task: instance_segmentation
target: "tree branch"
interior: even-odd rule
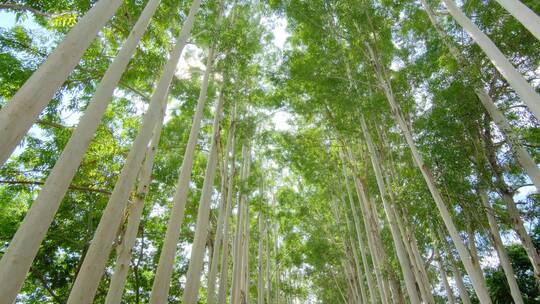
[[[110,196],[111,192],[105,189],[100,189],[87,186],[83,186],[71,185],[70,184],[69,189],[77,191],[92,192],[106,194]],[[44,185],[45,183],[41,181],[18,180],[17,180],[0,180],[0,184],[21,185]]]
[[[0,4],[0,9],[7,10],[22,12],[30,12],[36,15],[37,15],[49,18],[53,16],[52,15],[48,13],[39,10],[31,7],[30,6],[22,5],[14,3],[2,3],[4,4]]]
[[[39,270],[34,267],[31,267],[30,271],[32,272],[51,296],[57,303],[64,303],[65,301],[57,295],[54,291],[49,285],[45,277]]]

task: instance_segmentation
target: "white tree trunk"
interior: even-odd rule
[[[78,125],[48,177],[43,187],[25,217],[0,263],[0,299],[15,299],[42,241],[79,166],[96,130],[122,74],[130,60],[160,1],[154,0],[148,3],[117,56],[107,70]],[[0,119],[0,125],[6,120]],[[37,98],[31,101],[36,102]]]
[[[105,301],[106,304],[120,304],[129,270],[132,253],[132,249],[135,244],[140,223],[144,208],[145,197],[149,190],[151,179],[152,170],[160,139],[164,117],[161,117],[154,129],[154,131],[150,146],[148,147],[143,164],[139,173],[139,182],[134,200],[129,209],[129,214],[127,222],[127,226],[123,235],[121,244],[117,248],[117,255],[114,272],[111,278],[108,292]],[[164,110],[161,114],[165,114]]]
[[[258,252],[258,271],[257,276],[258,280],[257,291],[257,304],[264,304],[264,296],[265,292],[264,287],[264,282],[263,257],[264,259],[263,237],[265,228],[264,227],[264,222],[261,211],[259,214],[258,225],[259,229]]]
[[[425,180],[443,220],[457,249],[461,259],[470,277],[474,288],[481,303],[486,303],[490,304],[491,302],[482,273],[477,271],[472,262],[470,254],[461,238],[450,213],[437,187],[435,180],[428,166],[424,163],[423,158],[417,148],[408,125],[403,118],[399,106],[394,98],[390,83],[388,81],[377,57],[370,46],[366,44],[375,66],[375,72],[390,105],[393,116],[401,129],[408,145],[411,150],[415,163],[420,170]]]
[[[2,166],[38,117],[41,112],[50,101],[58,89],[62,85],[78,63],[85,51],[105,24],[114,14],[123,1],[119,0],[101,0],[94,5],[69,32],[47,59],[32,75],[18,91],[8,104],[0,110],[0,166]],[[3,293],[0,297],[8,302]],[[1,283],[1,286],[9,287]]]
[[[242,278],[241,283],[242,281],[241,293],[242,303],[248,304],[250,299],[249,296],[250,277],[249,266],[249,253],[250,231],[250,209],[246,199],[245,209],[244,227],[243,240],[243,244],[242,251],[243,249],[242,268]]]
[[[409,230],[407,226],[403,221],[402,217],[394,207],[393,212],[395,213],[398,225],[405,241],[406,247],[410,255],[411,262],[413,263],[413,267],[417,272],[417,280],[424,302],[431,303],[435,302],[426,269],[425,264],[420,254],[416,240],[413,234]]]
[[[371,234],[377,255],[377,263],[380,269],[376,269],[379,273],[379,279],[383,288],[384,302],[389,303],[397,303],[400,301],[398,292],[396,293],[395,279],[392,272],[393,271],[388,263],[389,259],[384,247],[381,237],[382,233],[378,214],[372,201],[368,196],[363,183],[355,174],[355,183],[357,192],[359,191],[368,211],[368,220],[371,224],[372,230]]]
[[[378,218],[372,210],[372,204],[367,195],[362,181],[359,179],[353,156],[349,148],[347,149],[347,153],[349,161],[353,170],[353,180],[357,196],[360,203],[361,211],[364,217],[364,222],[367,233],[368,242],[371,252],[374,264],[374,269],[377,282],[381,296],[381,301],[384,303],[390,303],[390,291],[387,280],[383,277],[383,270],[388,269],[386,264],[387,258],[383,248],[377,221]]]
[[[455,281],[463,304],[471,304],[471,300],[469,296],[468,292],[463,280],[460,270],[457,265],[457,262],[451,257],[450,257],[452,265]]]
[[[124,209],[137,176],[137,171],[142,162],[146,148],[151,138],[153,129],[160,116],[160,111],[164,111],[170,84],[175,72],[178,60],[190,34],[194,18],[199,6],[195,2],[192,6],[185,26],[182,30],[163,72],[153,96],[139,132],[128,155],[127,159],[103,214],[69,297],[67,303],[90,303],[93,299],[110,252],[115,234],[121,222]]]
[[[209,52],[206,65],[206,70],[203,79],[190,133],[178,179],[176,191],[172,202],[173,206],[168,224],[156,274],[154,280],[150,300],[150,304],[162,304],[167,302],[173,268],[174,260],[177,248],[177,244],[180,234],[191,177],[191,172],[193,167],[194,155],[197,142],[198,134],[200,130],[201,122],[204,112],[204,108],[207,97],[208,86],[212,74],[215,55],[215,50],[213,46]],[[194,4],[200,5],[200,0],[195,0]]]
[[[229,132],[232,137],[230,148],[230,166],[228,178],[226,210],[225,212],[226,216],[224,220],[223,245],[223,249],[220,274],[220,282],[218,296],[218,304],[226,304],[228,284],[228,268],[229,246],[230,238],[229,234],[230,226],[230,221],[232,214],[232,204],[234,189],[234,179],[236,170],[235,163],[235,141],[236,121],[235,123],[236,115],[236,106],[233,111]]]
[[[183,295],[183,303],[188,304],[195,304],[198,300],[205,247],[208,235],[209,225],[210,204],[213,190],[214,181],[216,173],[220,132],[220,123],[222,114],[224,99],[223,93],[221,93],[216,107],[213,125],[213,132],[210,150],[207,163],[201,197],[199,203],[195,232],[188,269],[186,277],[186,283]],[[218,248],[218,243],[213,245]],[[212,261],[212,263],[217,262],[217,259]]]
[[[520,141],[519,137],[515,133],[510,124],[502,112],[497,107],[494,102],[485,89],[478,86],[476,87],[475,92],[482,104],[489,114],[500,131],[504,136],[518,162],[524,169],[535,185],[540,192],[540,170],[526,149]],[[443,41],[448,48],[455,59],[462,65],[468,65],[468,63],[458,49],[453,45],[448,36],[441,28],[438,22],[435,14],[429,5],[425,0],[420,0],[432,24]],[[497,0],[501,2],[520,2],[515,0]]]
[[[520,141],[520,140],[513,130],[507,119],[497,108],[490,96],[485,92],[480,90],[476,90],[477,95],[487,111],[490,115],[500,131],[505,136],[506,140],[510,147],[518,162],[523,168],[534,184],[538,191],[540,191],[540,170],[535,162],[529,153]]]
[[[507,185],[503,175],[503,171],[498,164],[497,154],[493,144],[490,138],[491,134],[488,132],[484,137],[486,147],[485,151],[495,178],[495,186],[497,187],[497,191],[506,205],[508,214],[510,218],[510,222],[513,228],[516,232],[530,260],[534,270],[534,275],[537,285],[540,289],[540,256],[532,241],[531,237],[526,230],[519,210],[513,197],[514,193]]]
[[[358,284],[360,291],[360,298],[362,303],[368,303],[368,297],[365,289],[363,284],[364,278],[362,271],[361,262],[358,253],[357,245],[354,239],[349,217],[345,210],[346,224],[346,233],[345,233],[348,237],[348,244],[350,244],[351,249],[353,257],[356,273],[358,280]],[[338,226],[341,227],[342,223],[338,204],[334,200],[333,206],[336,219]],[[339,189],[338,189],[343,205],[346,206],[346,200],[344,196],[340,181],[338,176],[336,176],[338,183]],[[349,253],[347,249],[347,237],[343,238],[345,254],[350,261]]]
[[[504,272],[508,283],[510,288],[511,294],[515,304],[524,304],[523,299],[517,283],[514,271],[512,267],[511,262],[505,247],[504,246],[500,234],[498,225],[495,217],[493,213],[494,211],[491,207],[487,193],[484,189],[480,189],[479,192],[480,198],[486,211],[489,227],[489,233],[492,240]]]
[[[366,140],[370,156],[381,198],[390,228],[391,233],[398,258],[403,274],[405,280],[405,284],[411,303],[420,303],[420,298],[417,291],[415,283],[415,277],[412,271],[412,266],[405,250],[403,242],[401,238],[399,229],[397,226],[396,220],[389,204],[385,186],[377,154],[364,118],[362,116],[360,120],[363,133]]]
[[[450,13],[454,18],[472,38],[484,52],[501,74],[508,82],[524,102],[529,108],[536,118],[540,118],[540,96],[535,90],[497,47],[491,40],[491,39],[480,30],[460,9],[452,0],[442,0]]]
[[[271,303],[271,284],[272,286],[270,271],[271,267],[270,262],[270,230],[270,223],[267,218],[266,225],[266,232],[265,236],[266,242],[266,265],[265,269],[266,275],[266,294],[265,299],[266,297],[266,303],[269,304]]]
[[[449,304],[455,304],[456,302],[453,291],[448,281],[447,277],[447,273],[441,258],[436,247],[434,247],[434,250],[435,258],[437,261],[440,270],[441,278],[442,281],[447,295],[448,301]]]
[[[241,295],[243,262],[243,244],[244,224],[245,218],[247,215],[247,209],[245,205],[247,204],[246,197],[244,193],[244,186],[247,180],[249,172],[249,149],[245,144],[242,148],[243,163],[242,167],[240,192],[239,194],[240,198],[237,210],[237,219],[234,246],[232,280],[231,303],[240,303]]]
[[[513,16],[539,40],[540,40],[540,17],[533,11],[525,5],[519,0],[495,0],[503,7]]]
[[[207,300],[207,304],[213,304],[216,299],[215,290],[217,275],[220,249],[223,247],[223,251],[225,254],[225,247],[229,245],[225,237],[224,226],[228,224],[230,209],[229,193],[233,191],[232,186],[228,184],[231,180],[228,175],[229,167],[229,159],[232,151],[234,151],[234,124],[235,114],[233,109],[233,112],[229,129],[222,168],[221,193],[218,221],[215,237],[214,246],[212,254],[212,262],[210,266],[208,277]],[[234,168],[234,163],[232,165]]]
[[[370,270],[367,258],[367,254],[365,251],[365,247],[363,244],[363,239],[361,234],[361,230],[358,215],[352,194],[349,183],[349,179],[344,162],[344,158],[340,152],[342,163],[342,172],[344,176],[346,188],[349,198],[349,202],[352,213],[358,240],[361,246],[359,246],[363,262],[364,270],[367,280],[368,288],[370,296],[371,302],[372,303],[378,302],[376,290],[372,274]],[[368,246],[370,250],[372,256],[373,264],[373,268],[378,267],[375,263],[375,259],[373,256],[374,251],[369,243],[369,236],[368,239]],[[368,222],[364,221],[365,228],[366,230],[366,234],[369,234]],[[362,207],[362,204],[359,205]],[[364,212],[361,213],[365,214]],[[377,290],[381,291],[380,289]]]

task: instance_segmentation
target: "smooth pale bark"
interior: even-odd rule
[[[99,223],[95,233],[73,286],[67,303],[91,303],[94,297],[109,256],[118,229],[122,223],[123,217],[123,213],[127,204],[132,189],[137,177],[137,172],[141,165],[145,154],[146,148],[150,141],[154,127],[161,116],[166,102],[166,98],[154,99],[145,115],[137,136],[131,148],[123,168],[113,190]]]
[[[502,75],[525,103],[536,118],[540,118],[540,96],[535,90],[497,47],[491,40],[491,39],[480,30],[460,9],[452,0],[442,0],[449,12],[454,18],[480,47]]]
[[[349,217],[345,213],[346,219],[346,236],[344,236],[343,242],[346,243],[348,239],[348,244],[350,244],[352,254],[355,267],[352,267],[356,270],[356,274],[358,279],[358,284],[360,291],[359,297],[362,303],[368,303],[368,297],[365,289],[363,284],[364,278],[362,271],[361,263],[358,254],[357,246],[354,240],[351,226]],[[332,203],[336,220],[339,227],[343,225],[341,220],[340,211],[338,204],[334,200],[333,205]],[[344,196],[342,187],[338,177],[337,178],[339,188],[338,189],[343,205],[346,206],[346,200]],[[344,250],[346,255],[349,259],[349,252],[347,248],[347,244],[344,244]]]
[[[235,123],[236,115],[236,108],[235,106],[229,129],[229,133],[232,138],[230,149],[230,166],[228,178],[226,211],[225,212],[226,216],[224,221],[223,238],[223,250],[221,262],[220,278],[220,282],[218,296],[218,304],[226,304],[228,280],[228,268],[229,246],[230,238],[229,234],[230,226],[230,220],[232,216],[232,205],[234,189],[234,178],[236,170],[235,163],[235,141],[236,121]]]
[[[63,40],[49,56],[44,63],[40,66],[17,92],[8,104],[0,110],[0,166],[2,166],[25,135],[43,110],[53,97],[56,92],[76,66],[84,53],[98,33],[112,16],[123,2],[122,0],[100,0],[89,10],[69,32]],[[1,282],[2,289],[16,288],[18,293],[18,286],[12,287]],[[0,293],[0,298],[9,302],[9,298]]]
[[[351,227],[350,220],[345,210],[346,224],[346,233],[353,255],[354,264],[358,279],[358,283],[360,291],[360,295],[362,303],[368,303],[369,299],[364,284],[365,279],[362,270],[362,264],[366,261],[361,261],[358,252],[358,245],[355,240],[353,230]],[[340,200],[342,203],[345,209],[347,205],[343,187],[340,180],[339,173],[336,174],[336,178],[338,186],[338,192],[340,196]],[[334,201],[333,206],[335,215],[338,226],[342,227],[342,223],[340,213],[340,209],[338,204]],[[347,238],[346,237],[343,242],[347,242]]]
[[[360,191],[361,198],[365,199],[366,206],[368,209],[370,221],[372,226],[373,235],[373,239],[377,253],[378,262],[380,269],[380,277],[384,290],[385,301],[388,303],[392,302],[397,304],[400,303],[404,303],[403,295],[402,295],[399,284],[391,267],[388,263],[389,259],[383,244],[381,237],[382,234],[380,222],[376,208],[372,200],[368,197],[363,184],[359,177],[355,177],[355,183],[357,192]]]
[[[235,236],[233,260],[232,284],[231,297],[231,303],[240,303],[241,296],[240,291],[241,291],[243,263],[243,245],[244,223],[247,214],[245,190],[244,188],[249,174],[249,149],[247,145],[242,146],[242,154],[243,160],[241,178],[241,186],[239,195],[240,197],[237,210],[237,222]]]
[[[538,287],[540,288],[540,256],[533,242],[531,237],[526,230],[519,210],[513,197],[514,193],[507,184],[504,178],[503,169],[499,166],[497,158],[497,153],[491,138],[491,132],[487,127],[482,138],[485,142],[485,153],[487,154],[487,158],[495,178],[495,182],[494,184],[499,194],[507,207],[507,211],[510,218],[510,223],[512,227],[516,232],[530,260],[534,270],[534,276]]]
[[[508,283],[510,288],[511,294],[515,304],[524,304],[523,299],[517,283],[515,274],[511,264],[511,262],[506,249],[503,244],[496,219],[493,213],[494,211],[491,207],[487,193],[485,189],[480,189],[479,192],[480,198],[486,211],[489,227],[489,234],[495,248],[497,252],[501,266],[504,272]]]
[[[454,277],[455,281],[458,288],[459,294],[463,304],[471,304],[471,300],[468,293],[466,286],[465,286],[461,272],[458,266],[457,267],[457,262],[451,257],[450,256]]]
[[[157,0],[153,0],[148,3],[117,56],[107,70],[90,102],[88,107],[55,165],[51,171],[42,189],[30,208],[0,262],[0,298],[14,300],[37,253],[40,245],[50,225],[71,182],[96,131],[100,121],[111,99],[113,92],[149,23],[159,3]],[[0,118],[0,126],[4,120]],[[31,102],[38,102],[34,98]]]
[[[403,223],[403,219],[394,206],[392,206],[393,211],[397,220],[398,226],[403,237],[405,245],[409,255],[411,262],[416,273],[415,274],[424,302],[434,303],[435,301],[431,289],[427,272],[425,266],[424,268],[425,263],[420,255],[417,243],[415,238],[412,233],[408,230],[408,226]]]
[[[267,220],[265,225],[266,229],[265,237],[266,243],[266,253],[265,251],[266,257],[266,264],[265,268],[266,278],[266,296],[265,294],[266,303],[269,304],[271,301],[271,283],[270,267],[271,269],[270,262],[270,228],[269,230],[270,224],[267,218]]]
[[[160,139],[163,123],[164,116],[162,116],[155,127],[151,143],[147,149],[144,161],[139,174],[139,183],[136,192],[135,198],[129,207],[129,212],[126,229],[121,242],[117,248],[117,255],[114,272],[111,278],[108,292],[105,301],[106,304],[113,304],[120,303],[123,293],[125,284],[128,274],[132,253],[132,249],[135,244],[144,208],[144,202],[150,186],[152,170]],[[165,115],[165,110],[161,113]]]
[[[355,229],[360,246],[359,246],[363,262],[364,270],[366,276],[369,293],[371,302],[374,303],[378,301],[377,297],[376,290],[372,274],[369,268],[367,257],[361,233],[360,222],[358,217],[358,213],[356,209],[356,205],[353,198],[349,183],[349,178],[346,169],[343,156],[340,151],[340,155],[342,162],[342,173],[344,177],[345,181],[346,189],[348,194],[350,207],[352,211]],[[374,260],[372,246],[369,245],[369,236],[368,239],[368,246],[370,250],[372,257],[373,263],[373,267],[377,267]],[[369,230],[368,225],[366,221],[364,221],[365,228],[366,230],[366,234],[369,234]],[[362,207],[362,204],[359,205]]]
[[[540,17],[533,11],[525,5],[519,0],[495,0],[503,7],[522,24],[528,30],[540,41]]]
[[[480,260],[476,244],[476,239],[475,237],[476,233],[473,226],[471,222],[470,222],[468,223],[467,224],[467,235],[469,247],[469,250],[471,255],[471,259],[474,266],[477,270],[479,272],[483,274],[480,265]]]
[[[229,194],[232,190],[233,185],[229,185],[230,179],[228,176],[229,172],[229,160],[231,151],[234,151],[234,125],[235,113],[233,109],[233,112],[229,129],[222,168],[221,187],[221,196],[219,210],[218,223],[216,229],[213,252],[212,253],[212,262],[209,269],[207,289],[207,304],[213,304],[216,300],[215,290],[218,267],[218,263],[220,250],[223,246],[223,251],[225,251],[224,247],[228,246],[228,243],[224,237],[225,234],[223,226],[228,225],[229,212],[230,208],[229,201]]]
[[[153,129],[160,116],[160,112],[166,108],[166,102],[170,84],[174,75],[178,61],[192,29],[195,16],[200,3],[193,3],[188,17],[166,64],[162,75],[150,102],[150,105],[144,118],[138,134],[127,157],[126,161],[97,228],[90,246],[68,299],[68,303],[91,303],[96,291],[111,249],[115,235],[113,232],[117,231],[122,219],[122,214],[137,176],[137,171],[143,160],[146,148],[151,138]]]
[[[504,134],[505,138],[518,162],[523,168],[534,184],[538,191],[540,191],[540,170],[537,165],[518,137],[512,129],[512,128],[505,116],[498,110],[488,94],[482,91],[476,90],[477,96],[487,111],[490,115],[500,131]]]
[[[390,292],[387,279],[386,281],[382,274],[383,269],[388,269],[385,264],[388,260],[384,251],[380,237],[376,220],[376,215],[372,211],[372,205],[366,194],[363,183],[359,178],[358,174],[351,151],[347,148],[347,156],[353,170],[352,174],[356,192],[360,206],[361,211],[364,217],[364,222],[366,227],[368,243],[369,245],[374,263],[374,269],[377,282],[381,296],[382,303],[390,303]]]
[[[437,247],[434,247],[434,250],[435,258],[438,264],[441,275],[441,278],[447,295],[448,303],[451,304],[455,304],[456,302],[453,292],[447,278],[447,273],[441,258],[438,251]]]
[[[276,304],[279,304],[280,302],[279,292],[280,288],[280,270],[277,258],[278,256],[279,247],[278,240],[279,223],[277,220],[274,224],[274,252],[275,274],[275,298],[274,300]],[[272,193],[272,198],[274,210],[274,214],[277,214],[275,209],[277,205],[277,203],[275,199],[274,193]]]
[[[407,223],[404,223],[404,219],[409,217],[403,215],[404,212],[401,213],[398,211],[399,207],[395,204],[390,205],[390,206],[395,216],[398,227],[405,245],[406,250],[408,254],[413,267],[415,276],[423,298],[425,302],[433,303],[435,301],[426,268],[427,266],[419,251],[418,244],[413,232],[411,232]],[[392,185],[392,180],[395,179],[395,175],[392,170],[393,166],[393,160],[390,153],[389,158],[389,162],[387,166],[382,165],[387,185]],[[377,134],[385,149],[388,149],[389,146],[386,138],[378,128],[376,128]],[[388,192],[391,201],[395,202],[396,200],[394,193],[390,190]]]
[[[200,198],[194,237],[188,269],[186,277],[186,283],[183,295],[183,303],[188,304],[195,304],[198,300],[204,256],[205,246],[207,239],[209,227],[209,219],[211,198],[213,190],[214,181],[217,169],[218,151],[220,132],[220,123],[222,114],[224,99],[223,93],[221,93],[216,107],[213,125],[213,132],[210,150],[208,158],[202,190],[201,198]],[[217,247],[218,243],[213,245]]]
[[[417,291],[415,283],[415,277],[412,271],[412,266],[403,243],[398,226],[397,225],[395,216],[388,201],[389,197],[387,194],[386,188],[377,154],[364,118],[362,116],[360,120],[363,133],[366,140],[371,161],[375,174],[376,180],[386,216],[389,224],[392,237],[398,258],[402,271],[405,280],[405,284],[411,303],[420,303],[420,297]]]
[[[249,253],[250,231],[250,216],[249,209],[250,209],[248,204],[246,204],[246,215],[244,219],[244,231],[243,252],[242,267],[243,271],[242,276],[242,282],[241,293],[242,303],[249,304],[249,288],[250,284],[249,275]]]
[[[264,223],[264,221],[261,213],[259,213],[258,225],[259,229],[258,252],[258,271],[257,276],[258,280],[257,289],[257,304],[264,304],[264,296],[265,292],[264,287],[264,281],[263,258],[264,255],[263,250],[264,250],[263,245]]]
[[[492,99],[484,88],[477,84],[475,90],[476,95],[500,131],[504,136],[512,151],[516,159],[536,186],[540,191],[540,170],[525,147],[524,147],[519,138],[502,112],[497,107]],[[469,66],[469,64],[462,54],[454,45],[446,33],[442,29],[438,22],[435,14],[429,5],[426,0],[420,0],[433,26],[449,50],[452,56],[463,66]],[[504,2],[520,2],[513,0],[497,0]]]
[[[449,211],[436,184],[435,179],[430,169],[424,162],[423,158],[415,144],[411,130],[402,115],[401,110],[394,97],[391,86],[377,57],[369,44],[366,44],[375,68],[375,73],[381,85],[389,103],[395,120],[398,124],[412,153],[415,163],[420,170],[435,202],[441,216],[457,250],[468,274],[478,297],[481,303],[492,303],[482,274],[474,266],[469,252],[460,236]]]
[[[150,300],[150,304],[159,304],[166,303],[170,287],[171,279],[178,241],[180,236],[180,230],[182,225],[193,165],[195,149],[197,144],[197,140],[206,101],[209,82],[212,74],[215,54],[215,46],[210,48],[207,60],[205,73],[203,79],[190,133],[178,179],[176,191],[172,202],[173,206],[168,224],[156,274],[153,284]],[[201,0],[195,0],[199,6]]]

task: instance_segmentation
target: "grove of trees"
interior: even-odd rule
[[[534,0],[193,0],[0,0],[0,303],[184,303],[188,304],[407,303],[540,303],[540,1]]]

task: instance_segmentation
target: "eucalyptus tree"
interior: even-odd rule
[[[316,301],[321,303],[490,302],[489,298],[526,303],[539,294],[535,284],[537,194],[516,195],[538,186],[538,129],[534,104],[540,41],[534,39],[537,4],[531,1],[500,0],[482,3],[466,1],[460,10],[451,0],[443,0],[450,14],[439,14],[440,6],[431,6],[431,1],[391,3],[366,1],[235,1],[225,3],[224,18],[219,21],[220,1],[189,1],[181,5],[186,14],[178,14],[175,0],[127,2],[99,17],[94,34],[79,38],[87,41],[77,58],[69,58],[64,78],[35,104],[38,114],[24,113],[29,126],[41,115],[30,133],[22,122],[11,133],[22,145],[0,170],[0,247],[6,248],[0,267],[17,243],[11,240],[28,208],[35,210],[48,192],[50,207],[40,213],[51,218],[37,240],[21,242],[36,248],[19,282],[17,301],[30,303],[49,302],[163,303],[169,301],[225,303],[230,295],[231,302],[288,303]],[[47,54],[54,52],[54,45],[40,40],[47,35],[61,41],[94,1],[17,1],[0,4],[0,8],[23,20],[9,30],[0,29],[0,103],[6,111],[33,71],[45,68]],[[201,6],[202,13],[189,26],[199,29],[178,67],[178,47],[168,56],[169,41],[179,33],[178,22],[186,19],[188,5]],[[288,38],[281,50],[273,45],[272,24],[286,21]],[[501,266],[493,268],[482,263],[494,247]],[[502,238],[516,230],[521,244],[504,247]],[[168,81],[156,82],[168,57]],[[67,116],[83,114],[76,128]],[[45,35],[25,27],[35,21]],[[463,24],[473,39],[461,34]],[[433,286],[444,286],[443,296]]]
[[[65,38],[49,56],[47,60],[40,67],[25,83],[17,92],[8,104],[0,113],[0,137],[3,141],[0,151],[0,166],[4,163],[36,120],[38,116],[48,103],[58,88],[72,71],[92,41],[105,24],[114,14],[122,2],[121,0],[109,1],[102,0],[96,3],[68,34]],[[145,25],[145,20],[140,23]],[[126,56],[129,58],[129,50]],[[123,69],[119,68],[121,73]]]
[[[22,227],[20,227],[11,244],[8,253],[3,256],[0,269],[10,274],[11,294],[5,294],[5,298],[14,298],[24,279],[26,273],[51,222],[84,154],[104,112],[116,85],[135,50],[138,43],[160,1],[153,1],[148,4],[116,59],[111,65],[107,71],[91,102],[91,106],[82,120],[60,158],[48,178],[44,188],[29,211]],[[178,59],[191,30],[190,22],[187,22],[183,34],[183,43],[181,39],[177,47]],[[165,99],[166,91],[156,97],[156,99]],[[176,62],[170,64],[169,78],[172,78],[172,67]],[[6,283],[4,292],[8,292],[8,283]],[[167,88],[171,79],[165,81]],[[20,267],[15,270],[11,267]],[[14,278],[17,274],[18,278]]]
[[[196,0],[191,7],[183,28],[172,51],[148,108],[138,134],[128,155],[124,166],[98,226],[90,246],[68,299],[68,303],[87,303],[92,302],[112,246],[112,242],[115,237],[114,231],[116,231],[121,223],[122,215],[137,175],[137,171],[143,161],[145,150],[152,136],[152,132],[160,117],[164,116],[168,91],[183,49],[190,35],[194,22],[195,16],[200,6],[200,1]]]

